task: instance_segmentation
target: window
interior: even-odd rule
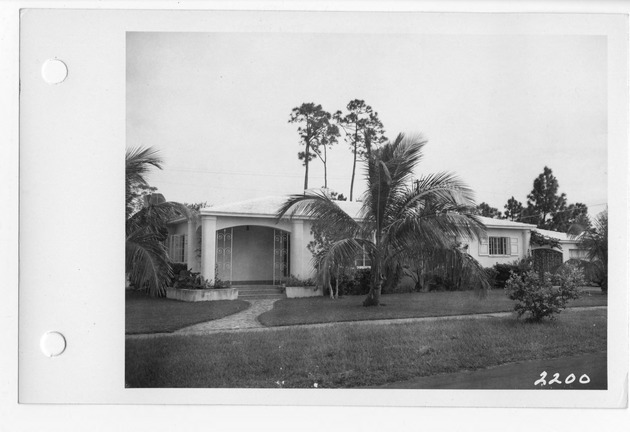
[[[570,249],[569,252],[569,258],[572,259],[579,259],[584,260],[588,259],[588,253],[586,250],[576,249]]]
[[[519,256],[519,237],[492,237],[482,238],[479,243],[479,256]]]
[[[173,235],[169,234],[167,241],[167,248],[169,257],[172,263],[187,263],[187,252],[188,240],[186,235]]]
[[[360,252],[355,260],[355,266],[358,267],[370,267],[371,265],[371,260],[369,255],[365,250],[363,247],[362,252]]]
[[[489,255],[509,255],[508,246],[508,237],[489,237]]]

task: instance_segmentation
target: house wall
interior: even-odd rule
[[[491,267],[495,264],[499,263],[503,264],[512,262],[518,259],[524,258],[527,255],[529,247],[529,231],[524,229],[487,228],[487,237],[506,237],[510,239],[509,251],[507,255],[489,255],[489,248],[488,239],[480,241],[475,240],[463,241],[462,244],[468,244],[468,250],[469,254],[479,261],[483,267]]]
[[[169,230],[169,234],[178,235],[187,235],[188,224],[187,220],[182,222],[174,224],[170,224],[168,228]]]

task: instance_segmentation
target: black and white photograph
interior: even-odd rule
[[[188,33],[128,32],[126,38],[126,324],[125,380],[127,387],[485,389],[607,389],[608,219],[607,168],[607,39],[596,35],[531,35],[275,33]]]
[[[238,430],[246,422],[276,430],[398,430],[413,423],[443,430],[467,424],[473,429],[513,430],[591,430],[599,425],[598,413],[627,411],[628,359],[628,15],[618,8],[468,7],[452,11],[393,2],[388,7],[359,2],[297,8],[282,6],[165,4],[117,9],[86,3],[86,7],[15,8],[6,33],[14,36],[11,102],[15,150],[4,160],[14,160],[17,233],[11,258],[20,274],[0,316],[11,335],[8,388],[14,388],[15,414],[25,424],[49,422],[70,431],[81,422],[92,429],[183,430],[189,427]]]

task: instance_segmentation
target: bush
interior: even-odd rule
[[[369,291],[370,287],[371,271],[368,267],[364,269],[358,269],[350,274],[341,274],[339,282],[339,296],[354,295],[366,295]],[[331,284],[334,289],[336,282],[333,277]],[[325,287],[326,291],[326,296],[328,287]]]
[[[171,279],[171,285],[175,282],[182,271],[188,271],[188,268],[186,263],[170,263],[171,270],[173,275]]]
[[[497,279],[499,272],[493,267],[488,267],[483,269],[485,271],[488,278],[489,283],[492,288],[497,288]]]
[[[179,289],[212,289],[227,288],[229,284],[217,278],[215,281],[207,280],[199,273],[192,272],[188,270],[182,270],[172,278],[172,287]]]
[[[506,284],[510,277],[512,273],[519,275],[521,275],[528,271],[532,270],[532,265],[531,258],[522,258],[524,259],[514,261],[510,263],[505,264],[501,264],[497,263],[492,268],[496,273],[494,277],[494,287],[499,288],[505,288]]]
[[[315,281],[309,278],[307,279],[300,279],[293,275],[291,275],[283,282],[285,286],[295,287],[299,287],[312,286],[316,285]]]
[[[554,319],[553,315],[558,313],[565,308],[568,301],[579,297],[578,287],[584,284],[583,272],[575,266],[566,266],[563,272],[555,274],[545,273],[542,280],[537,273],[531,270],[521,274],[512,273],[506,284],[505,289],[508,297],[518,303],[513,307],[520,317],[525,314],[529,314],[525,321],[532,322],[538,322],[547,317]]]

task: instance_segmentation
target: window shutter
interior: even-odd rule
[[[479,255],[482,256],[487,256],[489,253],[488,239],[486,238],[484,238],[480,240],[479,247]]]
[[[515,256],[519,255],[518,244],[518,238],[510,238],[510,255]]]
[[[188,261],[188,237],[187,235],[183,235],[183,258],[182,262],[187,263]]]

